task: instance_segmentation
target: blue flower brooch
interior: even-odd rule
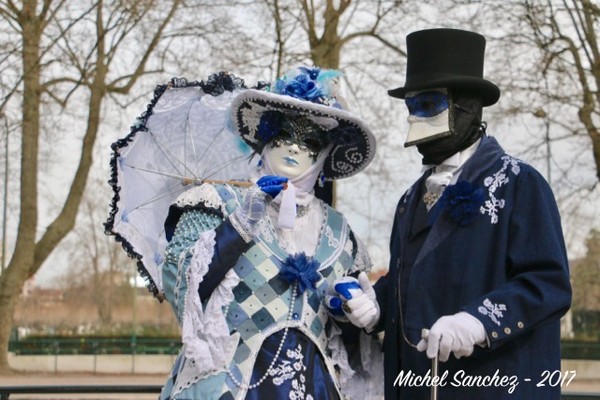
[[[480,212],[480,207],[484,204],[485,198],[485,193],[483,189],[467,181],[458,181],[456,184],[447,186],[439,200],[438,208],[438,213],[443,210],[447,211],[450,218],[462,226],[469,225]]]
[[[297,284],[298,293],[301,294],[307,289],[316,289],[316,283],[321,279],[321,275],[317,272],[320,266],[320,263],[312,257],[308,256],[303,252],[288,256],[284,263],[282,268],[279,273],[279,276],[291,284]]]

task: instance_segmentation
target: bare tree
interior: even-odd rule
[[[598,341],[600,338],[598,335],[598,327],[600,323],[597,318],[600,312],[600,231],[593,229],[589,234],[586,241],[587,249],[587,253],[583,258],[576,261],[572,266],[573,305],[572,310],[573,320],[578,322],[573,324],[576,328],[576,337],[583,340]]]
[[[491,0],[477,5],[476,19],[463,23],[478,24],[490,42],[488,54],[491,76],[501,87],[503,94],[498,105],[491,110],[496,122],[503,122],[502,127],[509,130],[503,132],[499,131],[500,124],[490,124],[490,132],[502,135],[503,143],[511,148],[519,156],[532,163],[543,173],[555,192],[561,212],[565,234],[571,255],[575,257],[585,251],[585,233],[599,223],[596,206],[600,192],[599,178],[600,100],[598,88],[600,73],[600,50],[598,43],[600,28],[598,6],[587,0],[525,0],[503,1]],[[484,23],[493,19],[494,23]]]
[[[92,162],[92,149],[100,127],[103,102],[107,96],[129,93],[140,77],[147,73],[149,59],[159,47],[163,35],[180,5],[180,0],[161,2],[138,0],[125,2],[109,1],[70,2],[63,0],[24,0],[18,4],[12,0],[0,1],[0,14],[4,21],[3,28],[11,32],[20,44],[11,56],[19,55],[21,65],[20,72],[0,104],[0,112],[11,106],[11,101],[21,101],[21,144],[19,226],[14,251],[7,268],[0,279],[0,373],[9,371],[7,356],[8,344],[16,302],[25,281],[37,271],[43,262],[74,225]],[[43,111],[57,110],[56,105],[64,108],[75,92],[84,90],[87,98],[85,131],[81,141],[80,158],[67,195],[57,216],[46,226],[42,235],[38,238],[40,204],[38,199],[40,138],[44,130]],[[132,52],[131,39],[137,44]]]
[[[561,115],[551,115],[547,109],[541,108],[535,111],[538,117],[550,119],[551,124],[560,126],[572,135],[587,135],[590,141],[598,182],[600,179],[600,7],[590,0],[563,0],[559,1],[541,0],[529,0],[524,2],[525,16],[533,33],[534,43],[540,54],[538,75],[544,77],[542,83],[550,80],[552,87],[539,86],[538,91],[543,94],[548,104],[561,103],[573,109],[579,120],[578,124],[572,125]]]
[[[573,285],[574,289],[573,306],[573,310],[587,310],[600,311],[600,231],[594,229],[590,232],[586,241],[587,249],[587,253],[577,264],[573,272]]]
[[[131,286],[135,286],[130,278],[136,271],[135,261],[129,258],[118,243],[111,237],[104,235],[100,228],[106,216],[106,206],[109,202],[107,191],[103,191],[105,184],[103,179],[95,178],[90,178],[80,209],[76,225],[70,234],[65,239],[64,243],[69,249],[68,256],[70,260],[74,260],[68,267],[66,275],[76,279],[66,279],[65,290],[75,294],[79,299],[95,306],[97,310],[101,327],[109,327],[113,318],[113,307],[124,304],[128,304],[132,302],[125,296],[133,294]]]

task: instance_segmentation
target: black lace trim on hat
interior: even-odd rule
[[[105,234],[115,236],[115,240],[121,244],[123,248],[130,257],[137,260],[137,270],[144,280],[149,291],[160,301],[164,300],[164,293],[160,292],[144,265],[141,255],[136,252],[131,244],[123,237],[113,230],[115,216],[118,210],[117,204],[120,199],[119,193],[121,188],[118,184],[117,175],[117,161],[120,149],[128,145],[140,131],[144,132],[148,130],[146,125],[149,118],[152,114],[155,106],[162,94],[169,88],[199,87],[207,94],[214,96],[220,95],[227,91],[233,91],[237,89],[246,89],[244,80],[226,72],[219,72],[209,76],[206,81],[189,81],[184,78],[172,78],[167,84],[157,85],[154,91],[154,96],[144,112],[137,118],[135,123],[130,129],[130,133],[125,137],[116,141],[111,145],[112,153],[110,161],[110,178],[108,182],[112,189],[114,194],[110,204],[109,216],[104,224]]]

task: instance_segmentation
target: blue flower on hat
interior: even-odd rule
[[[341,75],[340,71],[332,70],[323,70],[319,68],[300,67],[294,71],[298,74],[290,78],[291,74],[286,74],[275,82],[273,92],[278,94],[291,96],[295,98],[320,104],[324,104],[331,95],[331,87],[333,83],[333,79]]]
[[[279,273],[280,277],[292,284],[297,282],[297,289],[299,294],[302,294],[307,288],[316,289],[316,283],[321,279],[321,275],[317,272],[320,265],[320,263],[312,257],[308,256],[303,252],[288,256],[284,263],[282,268]]]

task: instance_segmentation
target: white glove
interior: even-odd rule
[[[439,360],[443,362],[447,361],[451,352],[458,358],[469,356],[473,353],[474,345],[484,345],[486,342],[486,333],[483,324],[476,318],[466,312],[460,312],[450,316],[444,316],[438,319],[430,329],[428,338],[421,340],[417,345],[417,350],[426,352],[428,358],[433,359],[439,354]]]
[[[334,284],[334,289],[341,297],[345,302],[342,308],[349,321],[354,325],[360,328],[364,328],[368,331],[372,330],[379,320],[380,316],[380,309],[377,302],[375,292],[365,272],[361,272],[358,277],[360,289],[352,287],[343,287],[344,283]]]

